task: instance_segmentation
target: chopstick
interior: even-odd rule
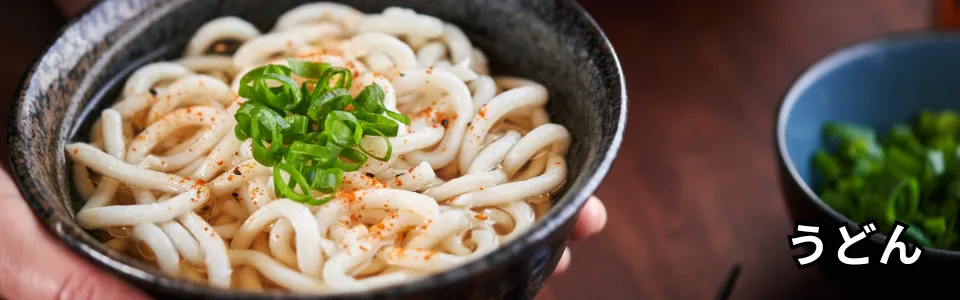
[[[724,284],[715,299],[720,300],[724,300],[729,299],[730,296],[738,278],[742,268],[742,267],[739,263],[734,265],[732,269],[728,274],[728,276]]]

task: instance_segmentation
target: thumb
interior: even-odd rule
[[[0,274],[7,274],[0,277],[0,299],[103,299],[149,299],[147,296],[115,277],[111,276],[71,253],[66,247],[52,237],[38,222],[6,172],[0,171],[0,239]]]

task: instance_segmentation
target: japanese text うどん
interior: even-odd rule
[[[821,231],[821,227],[797,223],[792,234],[788,235],[791,249],[801,248],[805,245],[813,245],[813,251],[805,255],[796,255],[792,257],[800,268],[814,264],[824,253],[825,244],[820,237],[825,234],[831,234],[832,230]],[[902,264],[909,265],[916,263],[925,249],[921,246],[899,240],[910,225],[896,221],[887,238],[879,263],[885,265],[889,263],[895,249],[899,252],[899,259]],[[852,235],[848,230],[846,222],[836,227],[842,239],[842,243],[836,251],[837,258],[843,265],[867,265],[874,262],[869,256],[857,257],[850,257],[846,254],[850,247],[878,233],[875,221],[871,220],[859,225],[860,230]]]

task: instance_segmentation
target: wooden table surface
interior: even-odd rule
[[[772,134],[774,111],[782,94],[806,67],[831,50],[868,37],[892,31],[923,28],[930,24],[930,1],[837,1],[780,0],[684,1],[652,0],[638,1],[591,0],[582,1],[610,37],[626,72],[630,100],[629,125],[619,157],[598,193],[609,209],[609,221],[604,233],[573,246],[573,262],[569,273],[553,277],[537,299],[709,299],[715,296],[732,265],[742,263],[743,270],[732,299],[793,299],[838,297],[814,269],[798,270],[792,261],[786,237],[791,225],[776,182]],[[0,38],[7,43],[0,51],[0,95],[12,95],[25,67],[62,25],[52,7],[43,0],[14,2],[11,12],[0,19]],[[6,153],[5,138],[0,140],[0,156]],[[5,129],[5,112],[0,127]]]
[[[628,124],[624,144],[613,168],[598,193],[609,209],[608,228],[597,237],[573,246],[571,273],[552,278],[538,299],[712,299],[720,288],[728,271],[737,262],[744,267],[731,299],[803,299],[836,297],[836,293],[825,284],[815,269],[798,270],[792,259],[786,236],[793,225],[782,202],[776,178],[773,145],[774,111],[789,85],[805,68],[830,51],[867,37],[895,30],[924,28],[930,21],[930,3],[923,1],[819,1],[797,0],[676,1],[662,0],[634,1],[582,1],[611,39],[625,69],[630,102]]]

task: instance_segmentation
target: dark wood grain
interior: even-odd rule
[[[729,270],[738,261],[744,268],[731,298],[735,299],[801,299],[838,297],[814,269],[798,270],[791,258],[786,236],[792,227],[776,181],[772,135],[775,106],[791,83],[806,67],[831,50],[874,35],[896,30],[926,27],[932,14],[926,1],[644,1],[607,1],[581,1],[609,35],[626,71],[630,101],[629,125],[618,160],[598,193],[609,209],[609,226],[599,236],[573,246],[571,272],[553,278],[538,299],[711,299],[719,290]]]
[[[889,31],[921,28],[930,23],[930,3],[923,1],[817,1],[795,0],[685,1],[633,1],[595,0],[582,1],[610,36],[626,71],[630,96],[629,127],[619,159],[598,193],[609,209],[609,223],[604,233],[573,246],[573,265],[568,273],[553,278],[537,299],[711,299],[720,287],[733,264],[742,263],[743,269],[732,299],[789,299],[838,297],[813,269],[799,271],[791,260],[786,238],[791,226],[776,183],[772,135],[773,111],[792,80],[819,57],[846,44]],[[12,95],[23,70],[60,25],[52,5],[39,1],[18,1],[0,21],[0,37],[8,44],[0,50],[0,95]],[[2,104],[0,128],[5,128],[7,104]],[[6,147],[0,147],[6,165]]]
[[[29,1],[11,1],[4,3],[5,9],[4,13],[0,13],[0,40],[5,44],[0,49],[0,166],[7,172],[9,162],[6,136],[7,120],[10,103],[20,79],[33,59],[38,56],[47,43],[55,37],[58,29],[63,25],[63,21],[52,2],[40,0],[31,0]]]

